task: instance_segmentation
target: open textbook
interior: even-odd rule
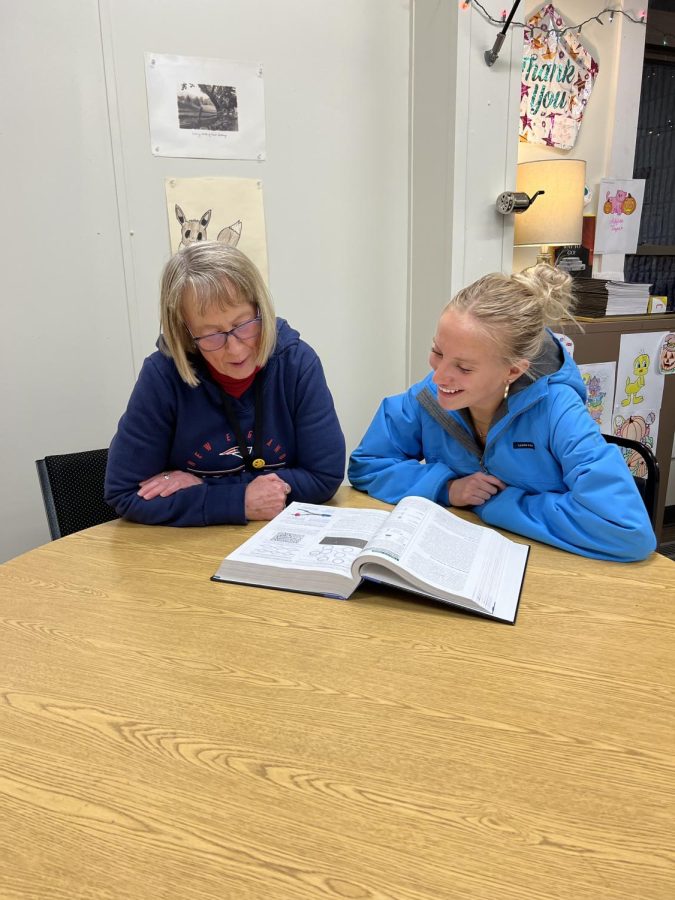
[[[212,580],[256,585],[348,599],[364,578],[396,587],[513,624],[515,619],[530,546],[516,543],[487,528],[468,522],[433,502],[420,497],[406,497],[390,511],[293,503],[223,560]]]

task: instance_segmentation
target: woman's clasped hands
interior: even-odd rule
[[[450,504],[455,507],[476,506],[482,505],[493,496],[506,487],[505,483],[495,476],[482,472],[477,472],[467,476],[449,481],[449,488],[448,492]]]

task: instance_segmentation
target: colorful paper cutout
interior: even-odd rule
[[[547,4],[527,20],[524,35],[524,50],[522,68],[520,118],[520,141],[565,149],[574,147],[579,128],[599,70],[598,64],[583,45],[579,34],[573,31],[559,32],[568,25],[552,4]]]

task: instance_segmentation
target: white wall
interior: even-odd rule
[[[405,378],[404,320],[406,305],[407,249],[407,176],[409,4],[387,0],[322,2],[259,0],[200,0],[198,16],[187,15],[184,0],[102,0],[106,40],[106,63],[114,84],[119,138],[118,180],[124,180],[123,236],[134,231],[128,242],[133,280],[129,293],[133,319],[138,321],[134,347],[137,366],[156,341],[157,276],[168,254],[168,228],[164,206],[164,178],[204,175],[258,177],[263,183],[271,287],[278,311],[298,327],[321,355],[353,441],[364,420],[350,421],[351,398],[362,391],[365,371],[373,393]],[[156,158],[150,154],[142,54],[146,51],[261,62],[264,68],[267,150],[266,162]],[[393,364],[373,371],[364,363],[375,338],[383,357]],[[381,329],[382,315],[388,316],[391,328]]]
[[[411,242],[409,340],[409,381],[414,382],[427,373],[430,342],[440,310],[448,298],[452,263],[453,230],[452,201],[454,190],[454,157],[451,149],[454,144],[457,83],[456,51],[458,5],[453,3],[439,3],[435,0],[417,0],[414,4],[411,77],[411,165],[410,238]]]
[[[0,468],[2,483],[0,514],[0,561],[49,539],[34,463],[36,458],[52,453],[107,446],[119,411],[133,384],[130,344],[98,18],[96,2],[62,0],[57,4],[0,1],[0,52],[4,71],[2,131],[3,214],[0,220],[0,244],[3,256],[3,324],[0,341],[2,427],[0,431]]]
[[[429,346],[440,309],[454,292],[487,272],[510,268],[512,253],[512,223],[495,211],[495,199],[502,191],[513,188],[515,180],[522,31],[509,32],[496,65],[488,69],[483,54],[492,47],[497,33],[474,9],[461,10],[458,3],[440,3],[436,0],[416,0],[414,7],[412,111],[411,294],[410,347],[410,381],[419,380],[428,370]]]
[[[404,388],[407,377],[406,319],[408,310],[408,105],[410,8],[404,0],[285,0],[201,0],[196,5],[174,0],[60,0],[58,4],[0,1],[4,71],[16,80],[4,92],[14,103],[3,119],[3,170],[8,191],[2,229],[8,286],[2,350],[3,422],[0,456],[4,502],[0,511],[0,560],[48,540],[33,460],[46,454],[108,445],[143,357],[152,350],[157,334],[158,276],[169,250],[163,178],[208,175],[256,177],[263,181],[271,288],[279,312],[298,327],[323,360],[349,446],[356,444],[382,395]],[[265,74],[267,162],[153,158],[148,133],[143,53],[148,52],[262,62]]]

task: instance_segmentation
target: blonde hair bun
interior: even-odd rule
[[[534,295],[538,297],[542,307],[542,313],[545,324],[550,325],[570,318],[574,302],[571,276],[567,272],[544,263],[540,263],[512,277],[522,280],[523,285]]]
[[[500,346],[504,358],[514,363],[522,359],[533,361],[540,352],[546,335],[546,327],[568,320],[574,321],[572,310],[574,303],[571,275],[547,264],[539,264],[523,272],[511,275],[500,273],[488,274],[457,293],[447,305],[445,309],[454,308],[470,314]]]

